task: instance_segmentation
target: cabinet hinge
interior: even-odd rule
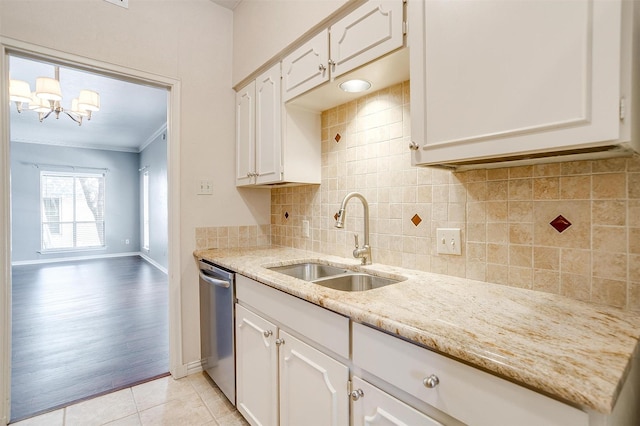
[[[402,25],[403,29],[403,35],[406,35],[408,32],[408,23],[407,21],[403,21]]]
[[[624,97],[620,99],[619,108],[619,117],[621,121],[625,119],[626,110],[625,99]]]
[[[348,380],[350,381],[347,381],[347,395],[350,395],[352,391],[352,381]]]

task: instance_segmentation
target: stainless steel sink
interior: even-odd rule
[[[337,267],[313,262],[306,262],[291,265],[267,268],[268,269],[296,278],[329,288],[337,290],[350,292],[357,291],[364,291],[382,287],[402,281],[400,280],[376,276],[366,273],[350,271],[344,268]]]
[[[308,263],[302,263],[278,267],[272,267],[268,269],[296,278],[308,281],[313,281],[318,279],[347,273],[346,269],[318,263],[306,262]]]
[[[350,273],[348,274],[340,275],[313,281],[316,284],[337,290],[350,292],[357,291],[364,291],[373,289],[400,282],[400,280],[380,277],[364,273]]]

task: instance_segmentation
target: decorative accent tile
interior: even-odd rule
[[[339,143],[339,142],[341,139],[341,135],[338,133],[336,133],[336,136],[334,138],[335,142],[338,143]]]
[[[418,226],[422,221],[421,217],[417,214],[416,214],[411,218],[411,222],[416,226]]]
[[[550,225],[560,233],[561,233],[572,225],[570,221],[569,221],[561,215],[560,215],[550,222]]]
[[[288,220],[289,215],[288,211],[287,213],[286,211],[284,215],[286,220],[287,218]]]
[[[337,221],[339,216],[337,212],[336,212],[333,217],[335,218],[333,219]]]

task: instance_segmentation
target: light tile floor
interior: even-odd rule
[[[17,426],[88,426],[93,425],[126,426],[149,425],[175,425],[244,426],[249,425],[209,378],[203,373],[197,373],[176,381],[169,376],[72,405],[65,408],[11,424]]]

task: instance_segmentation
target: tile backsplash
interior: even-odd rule
[[[337,229],[333,226],[342,198],[350,191],[360,191],[369,202],[372,258],[376,262],[559,294],[574,298],[640,311],[640,157],[559,163],[459,172],[410,166],[409,81],[322,112],[322,185],[278,188],[271,189],[271,243],[349,257],[354,247],[353,234],[358,233],[363,242],[363,209],[359,200],[352,198],[347,206],[345,228]],[[268,242],[269,229],[259,225],[253,234],[233,239],[218,228],[202,228],[197,242],[217,247]],[[437,255],[435,229],[441,227],[456,227],[462,230],[462,256]],[[571,225],[560,233],[549,224],[561,214]],[[302,220],[310,221],[310,236],[302,235]]]

